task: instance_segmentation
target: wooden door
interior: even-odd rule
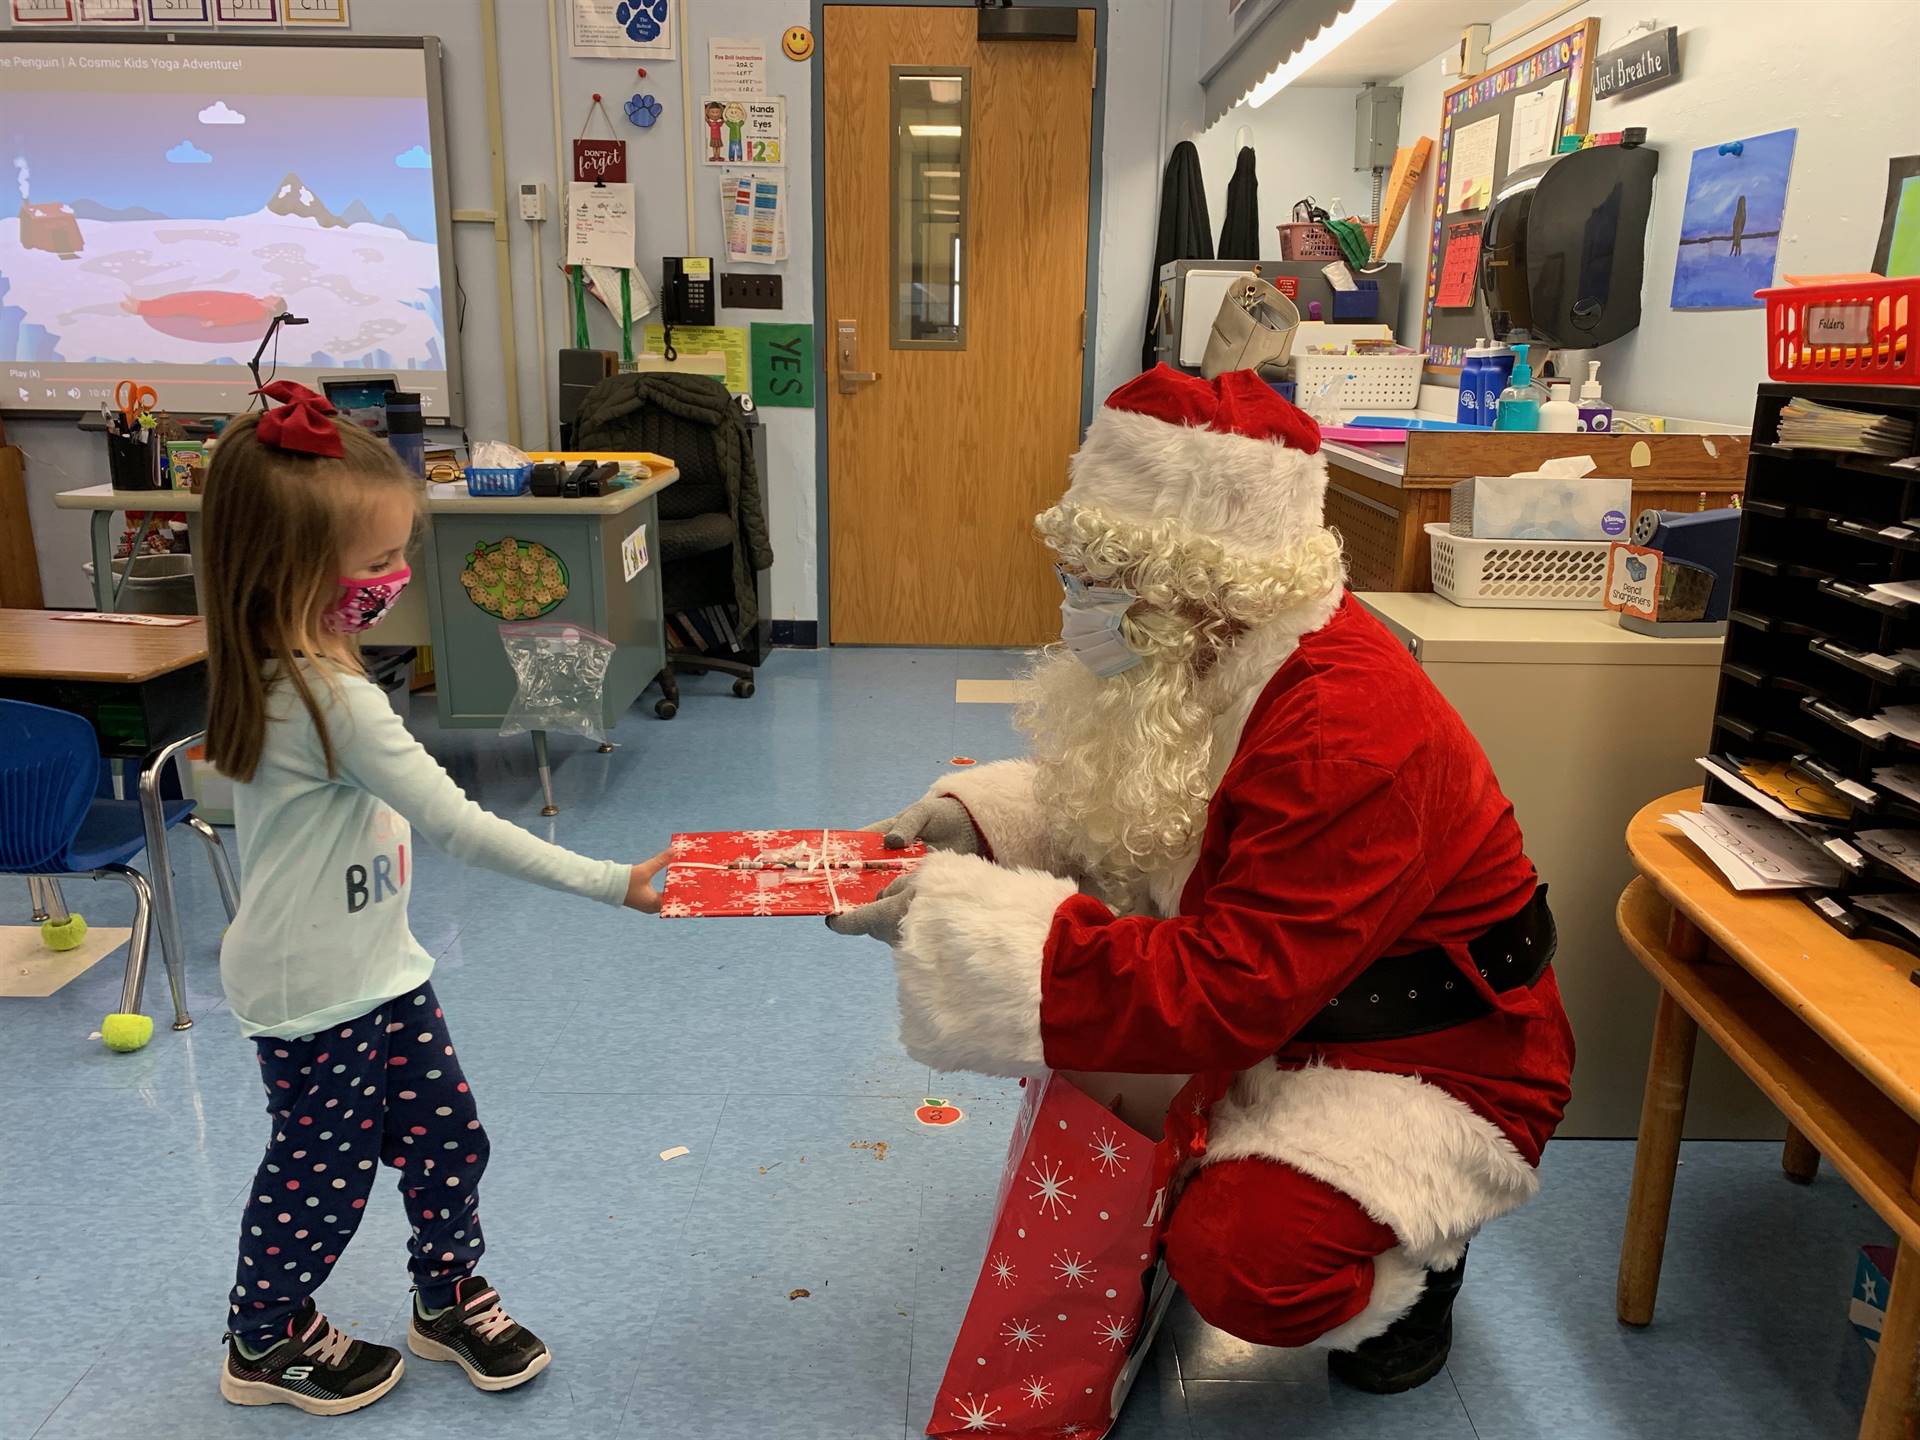
[[[1057,635],[1059,590],[1031,521],[1064,491],[1067,460],[1079,440],[1094,49],[1092,12],[1081,10],[1076,41],[977,41],[974,8],[827,5],[823,25],[828,382],[830,633],[836,643],[989,646],[1033,645]]]

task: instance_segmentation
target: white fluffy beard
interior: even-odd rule
[[[1029,738],[1037,767],[1036,796],[1074,838],[1075,857],[1104,899],[1136,909],[1141,884],[1185,855],[1196,844],[1213,788],[1214,723],[1222,707],[1214,677],[1198,677],[1186,649],[1149,654],[1141,664],[1116,676],[1100,679],[1064,649],[1050,648],[1032,672],[1029,696],[1017,720]]]
[[[1343,596],[1337,585],[1323,595],[1298,603],[1214,649],[1190,621],[1151,612],[1127,620],[1128,643],[1144,657],[1140,665],[1109,678],[1097,677],[1061,646],[1049,647],[1030,675],[1028,697],[1017,714],[1017,725],[1030,738],[1037,798],[1067,835],[1083,879],[1094,893],[1123,914],[1151,909],[1151,886],[1195,852],[1209,803],[1232,754],[1215,752],[1231,747],[1269,679],[1298,646],[1299,639],[1328,623]]]

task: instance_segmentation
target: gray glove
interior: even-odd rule
[[[884,834],[886,849],[904,849],[918,840],[931,850],[979,856],[983,850],[982,841],[965,806],[949,796],[928,796],[891,818],[864,827],[865,831]]]
[[[828,928],[841,935],[869,937],[892,947],[899,943],[905,919],[912,900],[913,875],[906,875],[895,881],[882,891],[877,899],[861,907],[828,916],[826,922]]]

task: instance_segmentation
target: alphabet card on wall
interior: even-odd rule
[[[139,25],[143,17],[139,0],[80,0],[78,18],[84,25]]]
[[[12,18],[16,24],[71,24],[76,20],[75,0],[12,0],[11,8]]]
[[[1680,231],[1671,300],[1674,309],[1758,308],[1765,304],[1754,293],[1773,284],[1797,130],[1788,129],[1694,150]]]
[[[144,0],[145,15],[149,25],[159,27],[190,27],[209,26],[213,23],[212,0]]]
[[[281,24],[280,0],[215,0],[215,18],[221,26],[276,27]]]
[[[349,0],[285,0],[285,24],[290,28],[300,26],[341,28],[350,25]]]

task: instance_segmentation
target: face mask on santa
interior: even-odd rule
[[[1139,597],[1121,587],[1094,585],[1062,569],[1058,573],[1066,595],[1062,603],[1062,641],[1080,663],[1099,678],[1108,678],[1127,672],[1142,663],[1144,657],[1128,645],[1123,630],[1124,619]]]

